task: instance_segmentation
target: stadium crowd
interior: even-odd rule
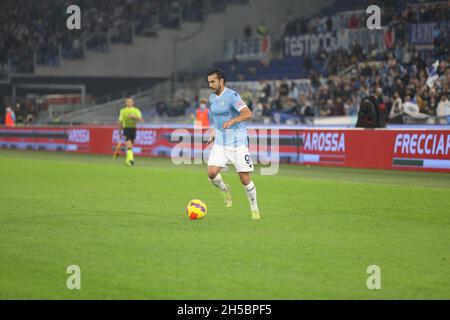
[[[227,4],[236,3],[244,3],[249,0],[98,0],[79,0],[75,1],[61,0],[26,1],[26,5],[20,6],[13,0],[3,0],[0,12],[0,71],[10,64],[11,72],[24,73],[33,73],[35,59],[37,64],[44,65],[58,65],[61,57],[67,59],[78,59],[84,57],[85,50],[108,51],[110,43],[131,43],[134,35],[151,36],[157,36],[159,28],[178,28],[182,21],[202,21],[207,13],[225,10]],[[66,20],[68,16],[65,9],[72,4],[80,5],[82,16],[82,29],[68,32],[66,28]]]
[[[28,100],[25,100],[24,103],[18,102],[14,106],[10,105],[7,105],[4,112],[0,112],[1,119],[0,123],[4,123],[7,126],[13,126],[17,125],[21,126],[23,125],[25,126],[34,124],[37,118],[38,114],[35,105]],[[8,118],[11,119],[8,124]]]
[[[294,81],[285,80],[273,81],[261,80],[257,92],[247,92],[247,102],[255,108],[258,120],[280,122],[284,118],[296,122],[307,122],[307,117],[357,115],[361,101],[366,95],[375,94],[379,105],[390,123],[403,123],[403,112],[415,119],[426,120],[429,116],[450,117],[450,111],[448,99],[450,94],[450,39],[448,25],[450,14],[450,2],[410,5],[397,15],[395,11],[386,10],[382,16],[382,24],[395,31],[395,44],[386,50],[372,45],[365,48],[356,43],[350,50],[339,49],[331,53],[322,48],[315,56],[306,57],[303,62],[303,68],[309,69],[311,88],[308,92],[299,94],[299,89]],[[340,28],[358,28],[365,24],[366,18],[365,10],[360,13],[353,11],[326,17],[319,16],[308,20],[299,18],[288,18],[282,29],[283,36],[310,33],[334,32]],[[426,23],[428,22],[443,22],[440,27],[433,32],[434,41],[432,50],[420,51],[413,45],[409,45],[406,33],[407,23]],[[312,68],[312,60],[320,63],[324,67],[318,72]],[[352,66],[356,66],[351,73],[339,76],[345,69]],[[440,62],[432,68],[436,60]]]
[[[400,123],[404,120],[401,115],[404,111],[419,119],[426,119],[430,116],[444,117],[450,114],[449,100],[450,84],[450,39],[449,34],[450,2],[438,3],[409,5],[400,14],[393,10],[383,10],[382,24],[395,32],[395,43],[386,50],[374,45],[365,47],[356,44],[349,50],[341,49],[331,52],[321,50],[314,56],[304,58],[302,67],[309,72],[310,90],[302,93],[295,82],[285,79],[271,81],[261,80],[257,92],[242,92],[242,96],[255,112],[257,121],[272,122],[283,122],[283,118],[298,123],[306,123],[310,117],[357,115],[362,98],[374,93],[381,108],[390,122]],[[223,11],[228,3],[242,3],[248,0],[224,0],[216,1],[194,0],[97,0],[81,0],[73,2],[82,7],[83,30],[69,33],[65,30],[66,12],[59,10],[73,3],[68,0],[56,0],[62,5],[55,5],[55,1],[44,0],[30,3],[28,8],[13,5],[14,0],[4,0],[5,10],[0,11],[0,42],[2,46],[0,52],[0,74],[6,74],[6,67],[9,58],[14,72],[33,72],[33,53],[40,64],[58,64],[60,46],[63,58],[82,58],[85,50],[107,51],[109,42],[131,43],[133,34],[156,36],[160,27],[177,28],[183,20],[201,21],[209,11]],[[335,32],[343,28],[357,29],[365,25],[366,14],[363,10],[337,13],[329,16],[318,16],[310,19],[296,18],[290,13],[281,27],[281,36],[314,33]],[[434,41],[432,50],[420,51],[407,42],[407,23],[446,22],[433,33]],[[154,108],[157,115],[173,117],[186,115],[195,110],[199,99],[192,101],[183,98],[170,101],[159,99]],[[267,35],[269,31],[262,20],[255,30],[258,35]],[[252,37],[252,27],[247,25],[244,30],[244,36]],[[321,64],[322,68],[319,72],[312,67],[312,60]],[[350,74],[338,75],[353,65],[353,70]]]
[[[341,12],[334,15],[319,15],[313,18],[295,17],[291,11],[288,12],[285,22],[281,25],[281,31],[283,35],[296,35],[316,33],[317,34],[328,32],[335,32],[344,29],[357,29],[365,26],[368,16],[365,7],[358,10]],[[427,23],[437,21],[446,21],[450,19],[450,4],[447,2],[436,2],[432,3],[423,3],[408,5],[406,9],[397,14],[393,6],[386,4],[381,12],[381,22],[382,26],[394,26],[398,31],[405,30],[407,23]]]
[[[250,92],[243,96],[247,98],[247,103],[252,105],[256,112],[257,118],[267,123],[273,121],[280,122],[283,117],[297,123],[306,123],[308,117],[323,116],[353,116],[358,113],[360,104],[363,98],[375,93],[380,108],[384,111],[386,119],[392,123],[403,123],[403,111],[413,118],[426,120],[430,116],[436,116],[441,117],[450,116],[450,107],[448,100],[450,93],[450,59],[439,63],[436,79],[432,81],[427,72],[425,67],[419,69],[412,59],[410,64],[400,64],[390,52],[381,67],[376,64],[363,63],[348,76],[342,76],[332,75],[327,79],[311,74],[311,91],[304,93],[299,93],[299,89],[294,81],[284,80],[274,82],[262,80],[256,95],[252,96]],[[277,114],[278,118],[273,116]]]

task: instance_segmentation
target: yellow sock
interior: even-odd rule
[[[130,161],[134,161],[134,158],[132,149],[128,149],[127,152],[127,160]]]

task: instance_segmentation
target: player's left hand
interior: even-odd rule
[[[223,124],[223,128],[226,129],[230,128],[234,123],[235,123],[233,119],[228,121],[227,121]]]

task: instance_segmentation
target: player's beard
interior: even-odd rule
[[[216,95],[219,95],[221,92],[221,86],[218,87],[218,88],[214,90]]]

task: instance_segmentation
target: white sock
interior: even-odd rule
[[[245,190],[250,204],[251,210],[256,210],[258,209],[256,192],[256,188],[253,182],[252,180],[247,186],[243,186]]]
[[[209,179],[209,180],[211,183],[222,191],[228,191],[228,189],[224,182],[220,173],[213,179]]]

